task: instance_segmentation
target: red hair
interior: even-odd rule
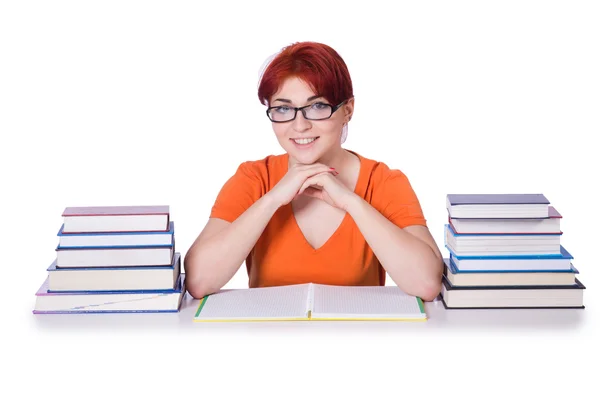
[[[258,96],[261,103],[268,104],[270,99],[278,90],[283,81],[290,77],[298,77],[307,83],[316,94],[324,97],[330,104],[335,105],[353,97],[352,83],[349,72],[345,63],[339,54],[332,48],[324,44],[312,42],[301,42],[287,46],[275,57],[265,70],[258,89]]]

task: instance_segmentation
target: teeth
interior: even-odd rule
[[[294,141],[298,144],[308,144],[317,139],[315,138],[302,138],[300,139],[294,139]]]

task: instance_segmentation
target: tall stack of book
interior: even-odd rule
[[[62,313],[178,312],[185,292],[184,275],[181,271],[181,254],[175,250],[174,222],[170,218],[169,206],[113,206],[109,207],[67,207],[62,214],[63,222],[58,232],[59,242],[54,260],[48,269],[46,279],[36,294],[35,314]]]
[[[444,259],[445,265],[441,297],[446,308],[583,308],[583,292],[585,287],[578,279],[578,271],[572,264],[573,257],[561,243],[562,234],[560,223],[562,217],[543,194],[448,194],[446,202],[449,223],[445,225],[445,246],[450,256]]]

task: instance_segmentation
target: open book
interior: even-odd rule
[[[386,320],[423,321],[427,319],[422,299],[407,294],[395,286],[336,286],[309,283],[285,286],[222,290],[201,299],[194,317],[194,322],[223,321],[281,321],[314,320]]]

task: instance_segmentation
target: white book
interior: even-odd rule
[[[509,234],[516,233],[561,233],[561,220],[562,216],[554,207],[550,206],[548,212],[547,218],[473,218],[469,219],[461,218],[448,218],[449,223],[457,233],[472,233],[476,234],[487,233],[505,233]]]
[[[100,291],[123,290],[128,291],[151,290],[170,290],[174,288],[181,272],[181,253],[175,253],[171,266],[144,266],[122,267],[103,267],[91,268],[87,267],[57,268],[56,259],[48,269],[48,288],[49,292],[80,291]]]
[[[546,255],[559,257],[561,253],[561,234],[481,234],[477,235],[471,234],[458,234],[453,231],[451,227],[447,224],[445,227],[445,243],[449,248],[453,252],[458,256],[471,256],[520,255]]]
[[[422,299],[407,294],[395,286],[339,286],[308,283],[295,285],[258,288],[222,290],[201,299],[193,320],[197,322],[222,321],[295,321],[318,320],[371,320],[422,321],[427,319]]]
[[[86,207],[67,207],[63,212],[63,233],[113,232],[154,231],[164,231],[168,230],[170,217],[170,211],[169,206],[88,206]]]
[[[451,218],[546,218],[548,215],[548,208],[550,203],[543,194],[448,194],[446,200],[446,207]]]

